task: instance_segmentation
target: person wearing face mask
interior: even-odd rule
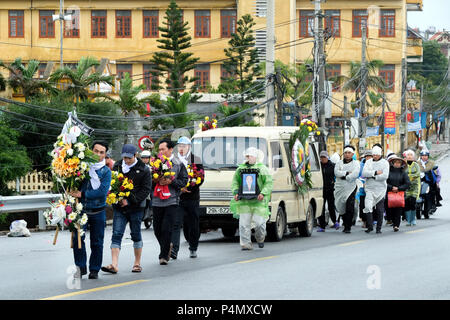
[[[365,188],[366,193],[363,212],[367,215],[366,233],[373,231],[373,225],[374,215],[376,215],[377,221],[376,233],[381,233],[381,231],[383,220],[383,215],[385,210],[384,205],[384,199],[386,194],[387,184],[387,180],[389,176],[389,165],[388,161],[382,158],[382,150],[379,145],[375,145],[372,149],[372,159],[367,160],[363,170],[362,175],[366,179]]]
[[[230,204],[230,210],[235,218],[239,218],[239,226],[240,244],[242,250],[252,250],[251,231],[253,226],[255,230],[255,235],[259,248],[263,248],[266,232],[266,223],[270,215],[269,206],[268,206],[270,199],[273,186],[273,182],[272,177],[268,169],[262,162],[262,158],[261,151],[253,147],[249,147],[244,153],[245,159],[245,163],[240,165],[237,169],[232,180],[231,190],[234,196]],[[245,170],[255,170],[257,173],[256,188],[259,192],[254,199],[245,199],[239,194],[239,190],[243,189],[245,182],[243,178]]]
[[[113,230],[111,247],[112,263],[101,268],[102,271],[115,274],[118,272],[118,260],[121,247],[121,243],[125,230],[127,224],[129,223],[131,232],[131,238],[133,242],[134,252],[135,258],[132,272],[141,272],[142,268],[140,264],[143,244],[141,232],[141,223],[144,213],[147,198],[151,190],[152,184],[150,170],[140,159],[136,157],[137,151],[136,147],[131,144],[124,144],[122,150],[122,161],[117,161],[114,166],[113,170],[121,173],[133,183],[133,189],[129,192],[131,193],[118,203],[113,205],[114,216],[113,221]]]
[[[334,196],[335,196],[335,207],[337,212],[343,217],[344,233],[351,233],[351,227],[352,225],[355,207],[355,198],[357,187],[356,181],[359,175],[360,169],[360,165],[359,161],[354,159],[355,148],[349,144],[344,147],[344,156],[343,160],[338,161],[335,166],[334,173],[336,177]]]
[[[407,171],[411,184],[406,192],[405,213],[407,222],[407,226],[416,226],[416,202],[420,195],[421,184],[420,175],[420,168],[418,163],[414,161],[415,157],[415,152],[409,148],[405,153],[405,157],[407,162]]]
[[[177,255],[179,250],[180,238],[180,231],[182,226],[186,240],[189,244],[190,258],[196,258],[200,234],[199,217],[200,187],[204,181],[203,179],[200,184],[181,188],[180,203],[180,209],[177,213],[174,225],[174,229],[172,235],[172,243],[173,245],[170,258],[177,259]],[[177,142],[177,157],[187,170],[188,165],[195,165],[198,171],[203,170],[203,166],[199,163],[196,163],[194,156],[191,151],[191,142],[189,138],[185,137],[180,137]]]

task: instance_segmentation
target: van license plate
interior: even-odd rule
[[[231,214],[230,208],[228,207],[207,207],[206,209],[206,213],[209,214]]]

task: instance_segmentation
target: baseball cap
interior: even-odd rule
[[[131,144],[124,144],[122,148],[122,152],[121,156],[122,158],[125,157],[132,158],[136,154],[137,150],[135,146]]]
[[[328,152],[326,151],[321,151],[320,153],[320,157],[324,157],[329,158]]]
[[[191,145],[191,143],[190,139],[184,136],[182,137],[180,137],[177,142],[177,144],[182,144]]]

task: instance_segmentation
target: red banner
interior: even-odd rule
[[[385,128],[395,128],[396,124],[396,113],[394,112],[385,112]]]

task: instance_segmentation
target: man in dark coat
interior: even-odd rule
[[[322,214],[319,218],[319,225],[318,232],[324,232],[326,227],[325,214],[325,203],[328,203],[328,207],[329,215],[333,223],[333,228],[338,229],[340,225],[336,221],[334,190],[335,178],[334,171],[335,165],[329,158],[327,151],[322,151],[320,154],[320,158],[322,170],[323,184],[323,194],[324,202],[323,207]]]

